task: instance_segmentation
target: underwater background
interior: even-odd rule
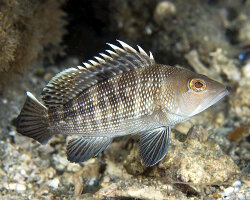
[[[158,199],[250,199],[250,69],[250,0],[245,0],[142,0],[47,0],[43,1],[23,0],[0,0],[0,199]],[[38,97],[44,87],[51,78],[64,69],[79,65],[106,49],[106,42],[114,43],[118,38],[135,48],[138,43],[146,52],[151,51],[158,63],[176,66],[178,65],[208,76],[230,88],[230,94],[224,100],[188,121],[174,127],[169,151],[164,160],[154,167],[146,168],[140,161],[137,139],[129,137],[116,139],[105,152],[98,157],[79,164],[68,162],[66,155],[66,136],[57,136],[44,146],[16,132],[16,119],[25,101],[25,92],[30,91]]]

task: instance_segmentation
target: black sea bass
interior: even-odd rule
[[[83,162],[98,154],[107,148],[114,138],[131,134],[140,136],[140,155],[143,162],[146,166],[153,166],[163,159],[167,152],[170,142],[171,127],[201,112],[217,102],[228,93],[225,86],[203,75],[197,74],[181,67],[174,67],[155,63],[152,53],[148,54],[139,46],[137,51],[122,41],[118,41],[122,47],[108,44],[113,50],[106,50],[109,55],[100,53],[100,57],[95,57],[95,61],[90,60],[82,66],[67,69],[58,74],[47,84],[42,93],[43,106],[31,93],[27,91],[27,98],[23,108],[18,118],[17,131],[23,135],[30,137],[41,143],[47,143],[52,136],[57,134],[72,135],[79,136],[69,141],[67,148],[68,160],[74,162]]]

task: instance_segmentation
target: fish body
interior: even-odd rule
[[[141,130],[163,126],[174,125],[177,121],[182,119],[182,117],[172,115],[171,117],[168,113],[173,113],[176,108],[174,102],[174,91],[171,91],[171,87],[166,86],[166,82],[170,83],[169,76],[179,70],[168,66],[156,64],[150,67],[132,70],[99,83],[88,89],[72,100],[64,105],[61,109],[53,109],[49,111],[49,116],[51,124],[50,129],[57,133],[74,134],[80,134],[88,136],[119,136],[131,134],[133,132],[137,133]],[[166,116],[158,118],[156,117],[161,111],[163,116],[163,110],[159,109],[165,107],[165,98],[168,98],[166,112]]]
[[[68,159],[73,162],[83,162],[103,151],[112,142],[113,138],[131,134],[140,134],[140,153],[143,163],[147,166],[153,166],[165,157],[170,143],[171,127],[180,122],[184,121],[206,109],[224,97],[228,93],[223,85],[203,75],[197,74],[181,67],[174,67],[166,65],[156,64],[152,54],[148,55],[140,46],[138,51],[119,40],[122,48],[109,44],[114,51],[108,50],[109,55],[103,54],[99,57],[95,57],[96,61],[91,60],[82,67],[70,68],[58,74],[47,84],[42,93],[42,98],[45,105],[41,104],[31,93],[27,92],[27,98],[23,108],[18,118],[17,131],[26,136],[31,137],[41,143],[46,143],[54,134],[77,135],[78,137],[69,141],[67,148]]]

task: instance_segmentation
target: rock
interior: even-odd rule
[[[161,23],[162,23],[164,19],[170,15],[172,15],[176,13],[176,8],[174,3],[169,1],[164,0],[164,1],[159,2],[156,6],[155,10],[154,11],[154,18],[156,22],[160,24]]]
[[[67,159],[68,158],[64,156],[66,155],[57,154],[54,154],[53,157],[54,162],[56,169],[60,171],[65,169],[69,162]]]
[[[97,161],[94,158],[93,160],[95,161],[91,162],[86,162],[86,165],[79,171],[75,173],[71,176],[67,178],[69,180],[62,180],[73,184],[75,188],[74,194],[76,195],[74,196],[79,196],[83,193],[81,192],[88,192],[86,191],[87,189],[92,190],[90,189],[94,190],[97,186],[95,185],[99,185],[100,174],[101,164]]]
[[[82,168],[83,167],[79,165],[81,164],[75,163],[71,163],[69,162],[67,166],[67,171],[73,172],[77,172],[81,170]]]
[[[230,107],[231,115],[236,116],[241,119],[241,123],[244,124],[249,124],[250,122],[250,92],[249,94],[250,88],[250,62],[249,62],[245,65],[243,66],[241,74],[242,74],[241,79],[235,90],[234,95],[231,97],[230,102]]]
[[[170,167],[171,168],[170,164],[174,162],[179,163],[179,166],[177,166],[176,171],[177,176],[181,180],[185,182],[191,182],[195,184],[201,185],[202,184],[206,184],[210,185],[216,183],[221,182],[221,183],[235,175],[239,174],[239,169],[229,157],[223,153],[219,146],[213,142],[200,143],[199,141],[195,140],[189,140],[184,144],[179,144],[176,141],[175,150],[173,154],[169,153],[170,159],[165,160],[159,167],[165,169]],[[230,168],[227,167],[230,166]]]
[[[222,127],[223,127],[223,123],[225,122],[225,116],[223,112],[219,112],[221,113],[218,113],[217,117],[216,115],[215,118],[214,122],[215,122],[217,126]]]
[[[6,172],[1,168],[0,169],[0,176],[6,176]]]
[[[219,194],[215,192],[214,194],[213,192],[213,197],[216,199],[220,199],[222,196]]]
[[[47,169],[43,170],[39,176],[41,177],[40,183],[41,182],[42,182],[46,180],[54,178],[54,177],[56,174],[56,170],[54,168],[50,167]]]
[[[240,194],[237,194],[238,199],[241,200],[245,200],[250,196],[246,197],[244,194],[238,193]]]
[[[133,178],[129,179],[123,179],[118,181],[111,184],[106,187],[102,188],[97,192],[93,195],[97,199],[101,199],[110,198],[121,199],[125,197],[131,199],[142,199],[149,200],[153,199],[162,200],[167,199],[172,200],[183,199],[187,199],[183,193],[179,191],[174,191],[174,189],[171,185],[164,183],[151,179],[146,179],[148,178],[140,179]]]
[[[232,185],[234,187],[240,187],[242,185],[241,181],[237,180],[239,181],[235,181]]]
[[[178,124],[174,127],[174,129],[184,134],[187,134],[190,129],[193,125],[191,122],[192,121],[186,121],[186,122]]]
[[[204,184],[209,185],[221,183],[239,174],[239,169],[237,166],[229,156],[225,155],[217,144],[211,141],[200,143],[198,140],[190,138],[186,142],[182,143],[176,140],[172,142],[168,153],[164,160],[160,162],[160,164],[154,167],[152,171],[150,172],[150,176],[157,177],[171,177],[175,174],[176,178],[183,182],[187,182],[192,183],[196,185],[200,185]],[[146,169],[141,167],[140,161],[138,147],[134,147],[131,151],[126,160],[125,166],[128,172],[134,175],[136,175],[144,173]]]
[[[187,134],[187,139],[191,140],[190,139],[196,140],[200,142],[206,142],[208,139],[208,131],[203,128],[204,127],[197,125],[199,126],[194,126],[191,128],[190,129]]]
[[[6,183],[5,182],[4,187],[9,190],[14,190],[18,192],[22,192],[26,190],[26,186],[22,184],[14,183]]]
[[[221,77],[219,75],[215,70],[214,68],[210,69],[205,66],[200,59],[199,55],[197,50],[193,50],[185,54],[185,59],[186,58],[188,62],[197,73],[203,74],[214,79],[218,81],[222,81]]]
[[[157,189],[156,191],[154,187],[147,187],[139,189],[136,187],[132,187],[134,186],[130,187],[129,187],[122,191],[123,190],[114,190],[114,194],[112,194],[113,197],[117,195],[118,196],[122,197],[123,196],[134,198],[147,199],[157,199],[159,200],[164,199],[164,195],[159,191]],[[107,196],[109,196],[111,195],[108,195],[106,192]]]
[[[244,22],[241,24],[243,24],[241,28],[240,29],[238,36],[238,39],[244,44],[248,45],[250,42],[250,25],[249,21],[245,15],[244,17]]]
[[[139,154],[139,150],[138,145],[135,145],[135,147],[131,149],[130,153],[124,161],[124,166],[129,174],[135,175],[139,175],[143,173],[146,169],[146,168],[142,163]]]
[[[250,80],[250,62],[247,62],[249,63],[245,63],[247,64],[243,66],[242,69],[242,75],[247,81],[247,79]]]
[[[60,183],[59,178],[54,178],[53,180],[49,181],[48,180],[48,184],[47,182],[48,186],[52,187],[54,190],[58,189],[59,183]]]
[[[223,197],[227,197],[231,195],[234,191],[234,188],[233,187],[229,187],[225,189],[224,188],[224,193],[222,195]]]
[[[223,49],[218,48],[215,52],[211,52],[210,55],[212,57],[212,61],[211,66],[217,73],[218,74],[223,74],[227,76],[227,78],[233,82],[236,82],[240,81],[240,77],[241,77],[239,70],[237,68],[235,59],[232,59],[227,56],[227,52],[222,50]]]

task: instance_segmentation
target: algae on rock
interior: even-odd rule
[[[67,15],[63,12],[60,7],[64,1],[62,0],[30,1],[31,0],[16,0],[10,1],[0,0],[0,73],[1,79],[5,78],[7,80],[9,76],[10,72],[22,72],[36,62],[38,58],[50,57],[51,58],[55,55],[62,52],[61,41],[62,43],[62,37],[65,33],[64,26],[67,22],[63,18]]]

